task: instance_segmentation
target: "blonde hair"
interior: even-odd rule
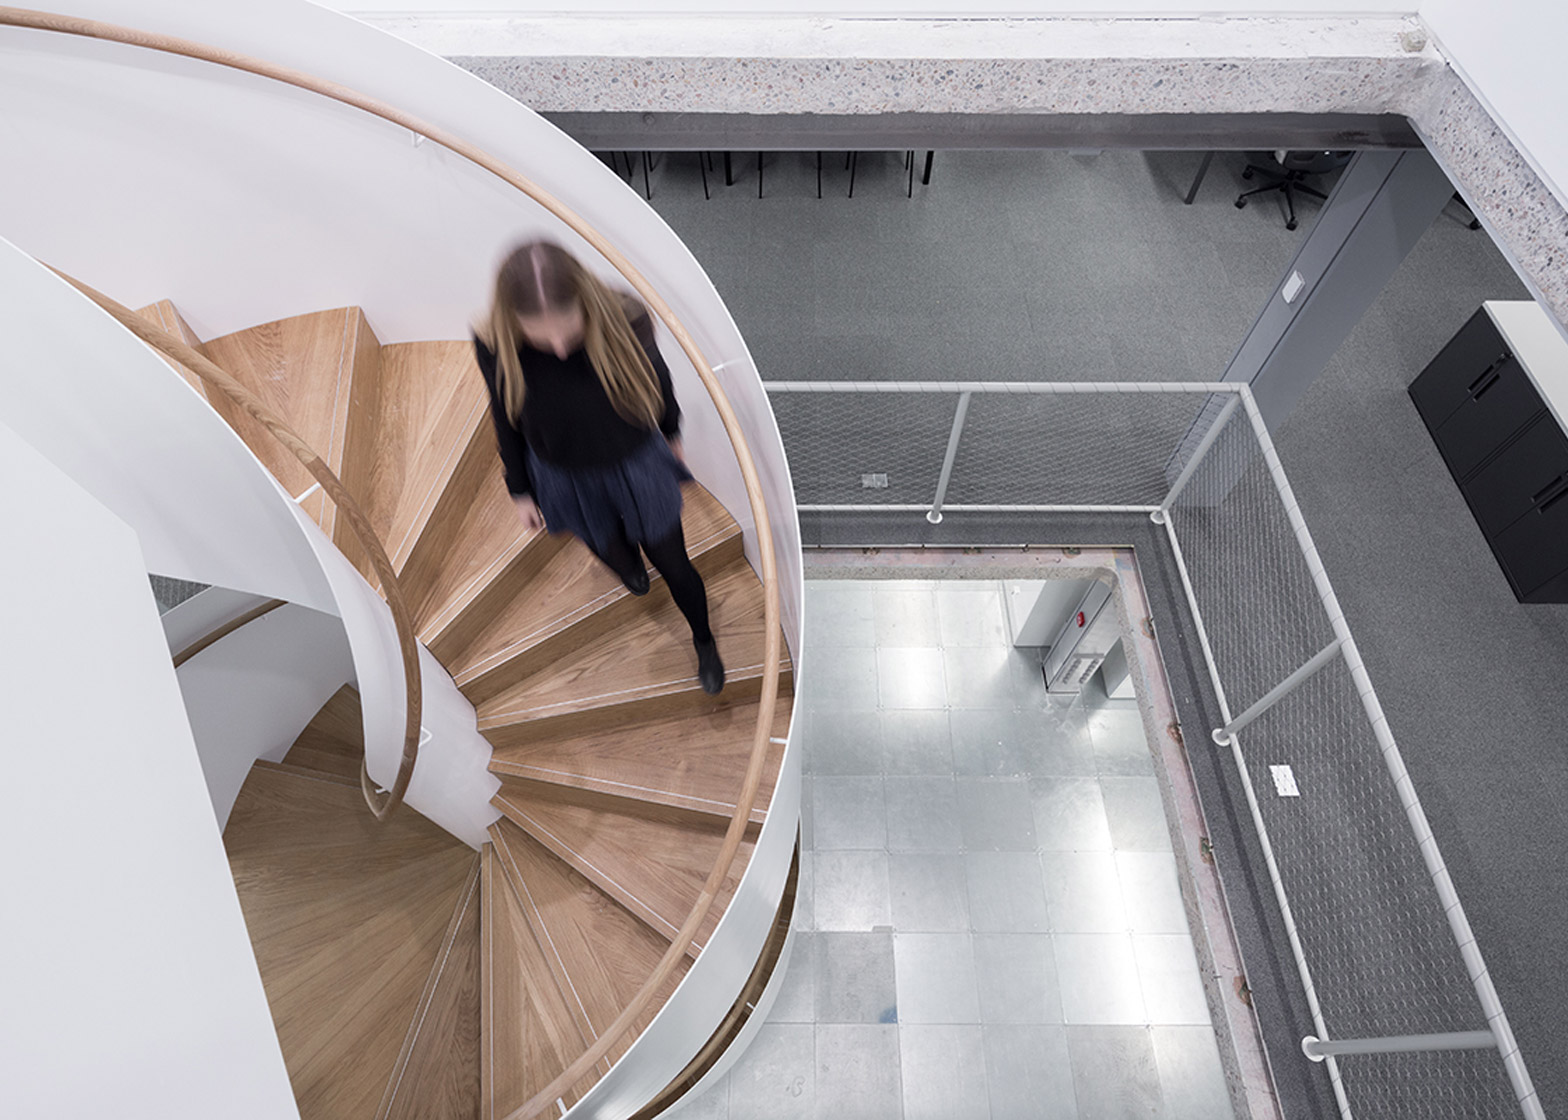
[[[613,291],[562,247],[543,239],[518,245],[505,257],[497,273],[491,306],[480,335],[497,356],[497,389],[508,416],[516,423],[524,406],[525,388],[518,351],[522,339],[517,317],[564,310],[576,303],[584,314],[584,349],[612,407],[627,423],[651,429],[657,428],[665,408],[658,377],[630,322],[647,314],[632,295]]]

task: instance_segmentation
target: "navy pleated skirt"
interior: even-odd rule
[[[528,448],[528,461],[537,503],[550,533],[571,532],[601,555],[611,554],[617,536],[633,544],[661,541],[679,526],[682,507],[681,484],[693,477],[675,457],[663,435],[654,431],[646,442],[626,458],[613,464],[589,467],[566,467],[542,461]]]

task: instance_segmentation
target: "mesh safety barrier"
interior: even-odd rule
[[[1238,406],[1215,428],[1230,394],[1123,385],[1114,390],[972,393],[943,506],[1161,506],[1186,464],[1203,450],[1168,514],[1232,717],[1241,714],[1337,638],[1247,409]],[[1328,1038],[1348,1039],[1485,1030],[1487,1022],[1351,672],[1341,656],[1337,657],[1236,735],[1319,1001]],[[778,393],[772,396],[801,505],[929,505],[934,498],[959,399],[957,392]],[[1456,1050],[1387,1055],[1345,1055],[1336,1059],[1352,1113],[1361,1119],[1517,1117],[1522,1111],[1496,1050]],[[1271,767],[1290,766],[1300,796],[1278,796]],[[866,489],[861,475],[883,475],[886,487]]]

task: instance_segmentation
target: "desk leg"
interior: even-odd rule
[[[929,149],[926,154],[922,178],[922,185],[928,186],[930,182],[934,152]]]
[[[1213,150],[1205,153],[1197,173],[1187,194],[1184,199],[1184,204],[1191,205],[1209,169],[1214,155]]]

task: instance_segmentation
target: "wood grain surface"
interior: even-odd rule
[[[404,1046],[387,1086],[376,1120],[478,1120],[481,1108],[480,1077],[480,942],[482,858],[475,852],[469,875],[420,1003],[410,1023]]]
[[[666,939],[673,938],[692,907],[721,845],[729,819],[508,776],[492,801],[505,817]],[[755,825],[751,828],[716,904],[701,927],[692,955],[706,943],[747,863],[755,840]]]
[[[489,767],[493,772],[681,808],[728,818],[734,812],[734,800],[751,748],[757,708],[755,699],[694,716],[677,716],[641,720],[576,735],[566,735],[495,750]],[[765,817],[784,749],[783,744],[770,744],[770,760],[752,820],[760,824]],[[788,697],[782,697],[772,733],[779,740],[787,737],[791,707]]]
[[[416,813],[404,813],[380,823],[365,812],[358,788],[258,766],[249,775],[223,832],[231,869],[302,1117],[374,1116],[439,952],[473,860],[473,851]]]
[[[350,779],[357,785],[363,752],[363,725],[359,694],[353,685],[344,685],[324,705],[301,732],[284,757],[285,763]]]
[[[669,943],[511,822],[504,819],[491,827],[492,837],[526,915],[586,1037],[597,1038],[631,1000],[655,968]],[[664,987],[633,1029],[607,1055],[617,1060],[673,991],[679,980]],[[684,976],[684,965],[676,974]]]
[[[201,350],[202,344],[170,300],[166,299],[136,310],[136,314],[147,321],[174,335],[193,348]],[[207,387],[200,377],[182,363],[165,355],[160,355],[167,364],[177,372],[204,400],[208,399]]]
[[[477,704],[493,697],[540,669],[569,655],[571,650],[607,633],[617,632],[655,604],[670,602],[668,587],[654,570],[648,599],[641,601],[579,541],[567,539],[549,564],[531,576],[527,593],[515,595],[503,607],[486,613],[486,623],[464,650],[454,652],[446,664],[464,693]],[[705,579],[713,578],[744,557],[739,527],[718,502],[699,485],[688,483],[682,521],[690,557]]]
[[[290,425],[333,471],[340,474],[346,440],[351,390],[363,317],[358,308],[351,307],[291,317],[209,340],[202,348],[205,355],[243,384]],[[229,401],[215,397],[211,404],[287,489],[297,496],[314,484],[309,472],[250,415]],[[331,536],[337,520],[337,510],[319,491],[301,505]]]

